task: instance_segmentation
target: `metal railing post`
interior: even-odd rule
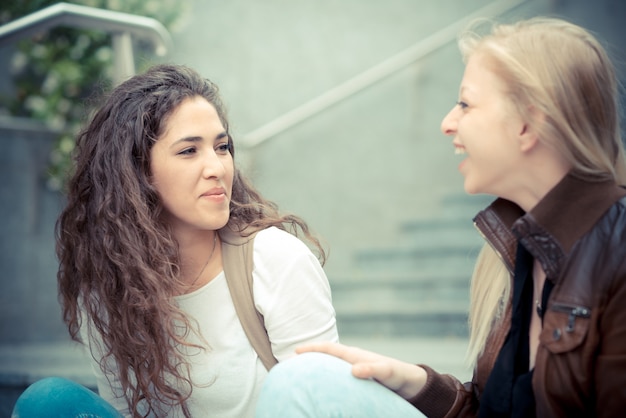
[[[134,58],[131,33],[127,32],[112,33],[112,42],[114,66],[113,82],[116,86],[135,74],[135,69]]]

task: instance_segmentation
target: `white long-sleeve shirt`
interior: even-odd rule
[[[281,362],[293,355],[295,347],[306,342],[321,341],[338,341],[335,317],[328,280],[317,259],[302,241],[290,234],[276,228],[269,228],[258,233],[255,239],[253,257],[253,293],[256,307],[263,316],[275,357]],[[231,417],[235,418],[252,417],[259,392],[267,371],[249,342],[237,317],[223,271],[207,284],[191,293],[175,297],[182,310],[198,322],[200,332],[210,346],[210,350],[187,349],[194,389],[187,404],[193,417]],[[93,368],[97,378],[99,394],[122,413],[129,416],[128,407],[124,399],[115,396],[119,384],[115,378],[109,382],[94,360]],[[182,416],[182,411],[172,411],[171,416]],[[82,337],[88,342],[87,332]],[[191,341],[203,344],[198,339]]]

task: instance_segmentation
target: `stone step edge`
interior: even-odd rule
[[[335,307],[337,317],[346,318],[350,317],[364,321],[383,316],[391,318],[413,318],[417,319],[422,318],[453,317],[467,317],[469,313],[469,303],[464,306],[460,304],[439,308],[431,306],[423,307],[408,307],[396,305],[392,306],[378,306],[374,305],[360,306],[343,306]]]
[[[88,354],[83,345],[70,341],[54,341],[50,342],[43,342],[4,344],[0,344],[0,386],[9,387],[16,387],[25,386],[45,377],[55,376],[67,378],[91,388],[95,388],[96,382],[89,360]]]

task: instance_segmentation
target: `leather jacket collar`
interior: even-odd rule
[[[581,179],[570,173],[563,178],[530,212],[526,213],[518,206],[512,202],[501,198],[495,200],[489,207],[478,213],[474,219],[475,226],[501,257],[508,269],[512,274],[517,244],[519,240],[542,265],[547,277],[556,282],[564,259],[578,239],[588,232],[609,207],[626,194],[626,189],[617,186],[613,180],[593,182]]]

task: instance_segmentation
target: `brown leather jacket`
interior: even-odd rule
[[[521,240],[543,267],[548,279],[554,283],[545,312],[533,377],[533,385],[538,417],[621,417],[626,415],[626,197],[626,190],[610,182],[587,182],[568,175],[527,214],[509,201],[498,199],[474,218],[476,226],[501,257],[512,273],[517,242]],[[504,320],[492,330],[484,352],[479,358],[471,382],[463,384],[452,376],[440,374],[426,366],[428,378],[425,388],[410,402],[430,417],[476,416],[481,394],[509,329],[511,312],[509,304]]]

